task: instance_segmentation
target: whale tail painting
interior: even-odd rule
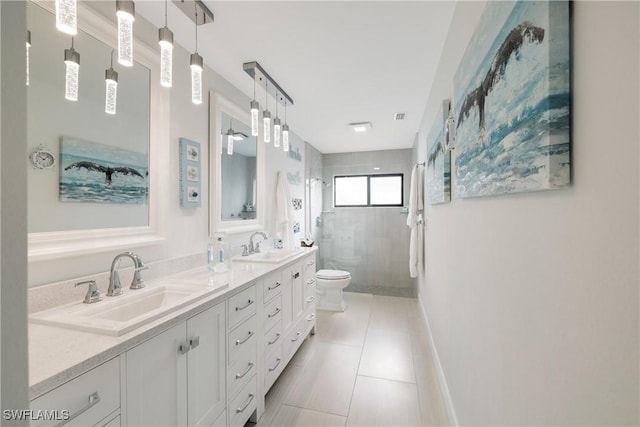
[[[461,107],[458,119],[457,127],[459,127],[469,115],[471,109],[477,105],[479,112],[479,129],[481,136],[479,140],[484,141],[485,117],[485,100],[495,85],[504,75],[506,66],[512,56],[517,58],[519,51],[525,42],[536,43],[540,43],[544,39],[545,29],[534,26],[531,22],[525,21],[513,28],[504,41],[496,53],[490,68],[479,86],[470,92],[466,97]]]
[[[79,161],[65,167],[65,171],[73,168],[82,168],[86,169],[90,171],[95,171],[100,172],[105,174],[105,185],[110,186],[112,183],[113,175],[116,174],[130,175],[137,176],[144,179],[144,176],[135,169],[130,167],[113,167],[105,166],[95,162],[85,161]]]
[[[523,1],[511,2],[488,2],[454,76],[454,109],[456,116],[455,194],[459,197],[464,198],[556,189],[570,184],[571,89],[570,32],[569,2],[565,0],[543,2]]]

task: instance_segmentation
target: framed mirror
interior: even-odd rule
[[[112,65],[118,73],[116,114],[106,114],[105,109],[105,70],[111,67],[111,53],[117,44],[115,24],[84,4],[78,3],[78,33],[74,38],[74,47],[81,55],[77,101],[65,100],[65,66],[62,53],[71,46],[71,37],[55,30],[54,2],[33,0],[27,4],[27,23],[31,38],[27,117],[28,129],[28,191],[29,261],[36,261],[132,247],[156,243],[164,239],[158,207],[161,154],[168,149],[168,122],[167,93],[160,88],[157,52],[134,39],[134,67],[122,67],[117,62],[117,52]],[[50,153],[56,159],[53,167],[39,168],[31,154],[40,150]]]
[[[239,107],[219,94],[211,92],[210,97],[210,163],[211,167],[210,186],[212,193],[210,199],[210,233],[221,231],[229,233],[243,232],[263,229],[265,214],[264,191],[264,146],[258,143],[258,138],[251,135],[250,116],[248,111]],[[233,149],[229,149],[230,139]]]

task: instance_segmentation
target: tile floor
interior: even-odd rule
[[[317,311],[316,335],[307,339],[266,396],[266,409],[257,426],[429,426],[446,424],[445,411],[439,391],[430,350],[416,299],[356,293],[344,293],[349,308],[343,313]]]

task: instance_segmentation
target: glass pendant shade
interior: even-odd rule
[[[106,88],[105,99],[105,112],[108,114],[116,114],[117,91],[118,79],[118,73],[111,68],[106,70],[105,75]]]
[[[192,102],[197,105],[202,104],[202,80],[203,60],[201,56],[196,53],[192,53],[190,62],[191,72],[192,96]]]
[[[159,29],[159,43],[161,51],[160,74],[160,82],[163,87],[172,87],[172,62],[173,40],[173,32],[166,26]]]
[[[71,35],[77,35],[77,5],[76,0],[56,0],[55,3],[56,27],[61,32]]]
[[[66,66],[65,79],[65,99],[72,101],[77,101],[78,97],[79,72],[80,64],[80,54],[72,48],[70,49],[65,49],[64,54],[64,61]]]
[[[280,147],[281,135],[281,121],[277,116],[273,121],[273,137],[274,147]]]
[[[258,136],[259,130],[259,104],[257,101],[253,100],[250,105],[251,117],[251,135],[254,136]]]
[[[288,152],[289,150],[289,126],[285,123],[282,127],[282,137],[283,151]]]
[[[31,34],[29,30],[27,31],[26,50],[26,83],[27,87],[29,85],[30,65],[30,55],[31,38]]]
[[[271,119],[270,112],[266,109],[263,113],[263,123],[264,127],[263,132],[263,138],[265,143],[267,143],[271,142],[271,135],[270,131],[271,125]]]
[[[133,23],[135,20],[135,7],[133,1],[129,0],[116,0],[116,4],[118,23],[118,61],[121,65],[129,67],[133,65]]]
[[[234,135],[234,131],[231,129],[229,129],[227,133],[227,153],[228,155],[232,155],[233,153]]]

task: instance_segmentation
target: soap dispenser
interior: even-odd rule
[[[230,271],[231,267],[230,260],[230,248],[227,242],[225,233],[219,232],[214,235],[215,241],[212,248],[212,252],[210,264],[210,269],[216,273],[224,273]]]

